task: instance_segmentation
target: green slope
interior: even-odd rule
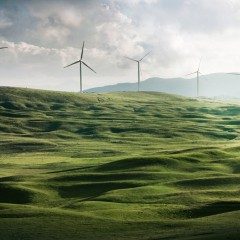
[[[236,104],[190,99],[158,93],[146,93],[77,94],[12,88],[0,88],[0,226],[0,239],[167,239],[239,239],[240,230],[240,143],[239,139],[240,105]]]

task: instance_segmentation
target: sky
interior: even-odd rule
[[[193,72],[198,68],[199,60],[202,56],[201,73],[206,74],[220,72],[240,72],[240,0],[234,0],[99,0],[4,0],[0,0],[0,46],[5,46],[9,48],[0,51],[0,85],[70,91],[79,91],[79,68],[77,64],[64,70],[64,66],[78,60],[81,53],[82,42],[85,41],[84,61],[95,70],[97,74],[84,67],[83,72],[83,85],[84,89],[123,82],[137,82],[137,65],[123,57],[140,58],[147,52],[152,51],[143,61],[141,65],[142,78],[159,77],[165,78],[182,77],[189,73]]]

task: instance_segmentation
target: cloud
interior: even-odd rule
[[[62,25],[68,27],[80,27],[82,21],[82,17],[81,10],[79,12],[79,8],[73,5],[62,2],[53,1],[49,2],[43,1],[38,1],[28,5],[28,8],[32,17],[35,17],[39,19],[43,25],[46,24],[58,25]]]
[[[10,5],[0,2],[0,17],[1,43],[10,46],[8,53],[4,52],[4,58],[0,58],[1,65],[0,74],[7,79],[11,79],[6,84],[19,82],[18,77],[23,75],[27,82],[45,88],[49,85],[49,79],[51,79],[51,89],[74,89],[74,84],[78,83],[78,70],[76,66],[66,70],[61,69],[64,65],[79,59],[82,41],[86,40],[86,47],[84,55],[84,60],[97,71],[97,76],[84,69],[84,81],[85,87],[128,81],[134,82],[136,78],[136,66],[131,62],[125,59],[124,56],[139,58],[147,52],[152,51],[150,55],[143,61],[142,66],[143,77],[158,76],[170,77],[175,76],[182,76],[195,68],[201,56],[203,56],[203,72],[228,71],[237,71],[239,65],[238,52],[240,37],[240,3],[236,0],[170,0],[103,0],[79,1],[73,0],[31,1],[23,0],[21,1],[10,1]],[[14,65],[13,72],[10,77],[6,69],[9,63]],[[72,79],[71,84],[65,84],[68,79]],[[27,68],[28,74],[23,73]]]
[[[40,35],[45,41],[55,43],[65,43],[70,36],[72,31],[76,30],[81,27],[82,19],[81,10],[71,5],[61,2],[57,3],[56,1],[48,2],[45,1],[41,2],[39,1],[32,4],[31,3],[28,7],[30,15],[36,20],[36,28],[31,31],[32,36],[36,37]]]
[[[141,40],[139,35],[135,28],[131,18],[128,17],[122,13],[118,10],[112,7],[109,8],[103,11],[104,17],[100,23],[96,25],[97,40],[101,45],[105,46],[105,49],[109,51],[109,53],[117,55],[123,55],[134,54],[140,51],[142,53],[143,49],[140,45]],[[103,44],[100,43],[103,42]]]
[[[11,21],[6,15],[4,11],[2,10],[0,10],[0,29],[2,29],[12,26],[13,23]]]

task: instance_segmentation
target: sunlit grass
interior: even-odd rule
[[[79,94],[8,88],[0,88],[0,235],[0,239],[184,239],[238,239],[240,226],[239,218],[240,202],[240,143],[239,139],[240,105],[236,103],[224,103],[207,100],[198,100],[156,93],[146,93]]]

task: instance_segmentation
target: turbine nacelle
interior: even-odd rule
[[[203,74],[199,71],[195,71],[195,72],[185,75],[185,76],[189,76],[195,74],[199,74],[199,75]]]
[[[87,67],[88,68],[95,73],[97,72],[94,70],[84,62],[81,60],[79,60],[75,62],[64,67],[65,68],[69,67],[78,63],[80,63],[81,65],[81,63]]]
[[[79,60],[68,65],[63,68],[66,68],[79,63],[80,65],[80,91],[82,94],[82,64],[95,73],[97,72],[94,70],[89,66],[81,59],[83,59],[83,55],[84,51],[85,42],[83,42],[82,49],[80,57],[80,60]]]
[[[130,59],[128,60],[134,61],[140,63],[145,57],[151,53],[151,51],[149,52],[142,57],[142,58],[138,60],[131,58],[125,56],[125,58]]]
[[[194,72],[186,75],[184,76],[190,76],[194,74],[197,74],[197,98],[199,95],[199,75],[201,75],[200,68],[201,63],[202,61],[202,57],[199,62],[199,65],[197,71]]]
[[[148,53],[144,55],[141,59],[138,60],[131,58],[125,56],[125,58],[132,61],[137,62],[138,66],[138,93],[140,90],[140,63],[146,56],[150,54],[150,52],[148,52]]]

